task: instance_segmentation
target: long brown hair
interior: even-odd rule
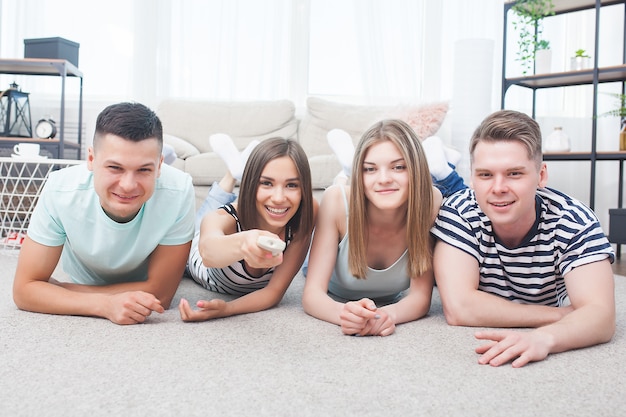
[[[238,202],[238,214],[243,230],[259,228],[259,215],[256,208],[256,197],[261,175],[267,163],[277,158],[287,156],[293,161],[299,176],[301,188],[301,202],[295,214],[288,222],[296,238],[303,237],[312,232],[313,226],[313,198],[311,174],[307,156],[299,143],[292,139],[277,138],[265,139],[253,149],[247,161],[241,181]],[[303,231],[299,236],[295,233],[299,231]]]
[[[430,234],[432,219],[433,191],[431,178],[425,154],[420,142],[413,129],[406,123],[400,120],[391,119],[378,122],[365,132],[356,147],[351,178],[348,233],[349,237],[349,265],[352,275],[358,278],[365,278],[367,267],[366,249],[368,213],[363,181],[363,163],[368,150],[374,145],[383,141],[390,141],[395,144],[405,160],[409,176],[409,182],[406,227],[406,238],[408,249],[408,271],[411,277],[419,276],[431,267],[432,257]]]

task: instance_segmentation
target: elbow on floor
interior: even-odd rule
[[[444,307],[444,314],[447,324],[453,326],[471,326],[470,322],[468,319],[469,316],[460,309],[453,309]]]

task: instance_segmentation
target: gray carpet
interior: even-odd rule
[[[472,328],[447,327],[437,293],[428,318],[400,326],[392,337],[344,337],[337,327],[305,315],[300,305],[303,277],[295,279],[281,304],[273,310],[202,323],[182,323],[176,309],[171,309],[141,325],[119,326],[98,318],[53,316],[19,311],[11,299],[11,287],[18,251],[0,251],[0,416],[164,416],[168,415],[205,416],[461,416],[623,416],[626,411],[626,277],[616,277],[617,333],[609,344],[553,355],[546,360],[515,370],[508,365],[497,368],[478,365]],[[192,300],[211,295],[188,279],[182,281],[173,305],[183,296]]]

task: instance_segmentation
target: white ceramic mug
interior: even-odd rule
[[[31,143],[20,143],[15,145],[13,149],[15,154],[19,156],[26,157],[38,157],[40,152],[40,145]]]

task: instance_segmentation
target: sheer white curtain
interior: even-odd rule
[[[329,0],[313,0],[311,4],[310,57],[309,92],[316,95],[343,96],[358,101],[410,100],[421,96],[423,77],[423,66],[424,20],[425,2],[410,0],[348,0],[340,2]]]
[[[408,98],[420,97],[422,88],[424,59],[423,52],[425,37],[424,25],[425,15],[425,3],[408,0],[395,0],[384,2],[376,0],[358,1],[356,5],[358,50],[361,58],[359,63],[364,67],[363,87],[362,92],[365,96],[378,97]]]
[[[289,0],[266,0],[262,1],[248,0],[214,0],[210,1],[170,1],[169,30],[161,32],[158,51],[163,60],[161,85],[167,85],[162,95],[195,98],[242,99],[266,99],[290,97],[290,79],[294,74],[290,71],[291,31],[292,8],[296,3]]]
[[[494,109],[499,105],[503,1],[499,0],[474,0],[470,2],[461,0],[393,0],[389,1],[369,0],[347,0],[339,2],[330,0],[311,0],[311,40],[309,87],[309,94],[325,94],[355,101],[371,102],[384,101],[431,101],[451,98],[454,61],[454,46],[456,41],[471,38],[489,39],[494,41],[496,53],[493,62],[494,76],[492,94]]]
[[[80,43],[80,68],[85,74],[85,100],[115,101],[125,99],[141,101],[153,105],[165,97],[232,100],[290,98],[300,107],[308,94],[361,102],[438,100],[451,98],[454,40],[470,37],[501,39],[502,0],[496,0],[310,0],[109,0],[105,2],[77,0],[0,0],[0,56],[4,58],[23,58],[23,39],[59,36]],[[57,94],[56,85],[49,86],[38,80],[29,79],[30,90]],[[499,94],[499,72],[494,72],[494,97]],[[499,68],[498,56],[494,65]]]
[[[80,0],[0,0],[0,58],[23,58],[23,38],[61,37],[80,43],[79,66],[85,76],[85,99],[113,100],[128,99],[153,103],[164,97],[173,96],[196,98],[235,99],[262,99],[289,97],[291,88],[290,53],[292,34],[291,9],[298,3],[287,0],[195,0],[183,1],[159,0],[108,0],[104,2],[88,2]],[[57,93],[56,86],[31,77],[28,81],[33,91],[47,91],[51,96]]]

